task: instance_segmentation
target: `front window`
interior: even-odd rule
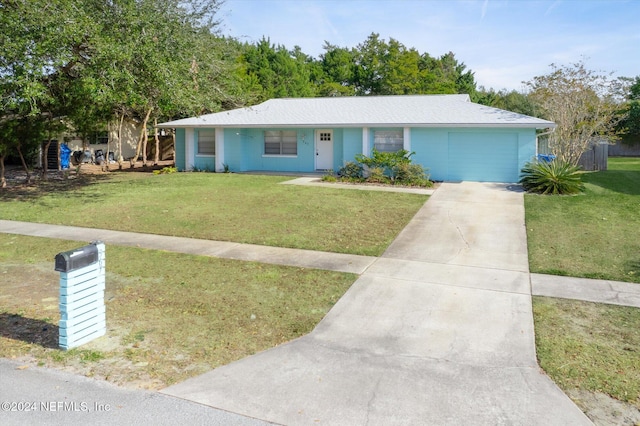
[[[215,130],[199,130],[198,132],[197,155],[215,155]]]
[[[89,143],[93,145],[104,145],[108,144],[109,139],[107,130],[102,132],[96,132],[92,134],[90,138]]]
[[[374,147],[377,151],[382,152],[396,152],[404,148],[403,135],[403,130],[378,130],[374,132]]]
[[[293,156],[297,155],[297,132],[294,130],[280,130],[276,131],[264,131],[264,155],[284,155]]]

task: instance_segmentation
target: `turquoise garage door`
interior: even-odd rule
[[[519,173],[518,166],[518,135],[514,133],[492,133],[450,132],[449,137],[448,170],[448,176],[447,180],[452,181],[510,182],[517,182]]]

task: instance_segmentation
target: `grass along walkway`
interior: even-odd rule
[[[640,158],[609,158],[609,171],[586,173],[582,176],[586,187],[586,194],[574,196],[544,196],[525,194],[525,202],[530,268],[532,272],[636,282],[640,282],[640,241],[637,236],[640,224]],[[633,424],[640,420],[640,309],[610,305],[541,297],[533,297],[533,303],[537,356],[542,369],[598,424]],[[613,403],[602,394],[611,396],[625,404]]]
[[[640,410],[640,309],[635,308],[568,300],[539,297],[534,297],[534,314],[537,354],[541,366],[550,377],[566,392],[571,396],[575,390],[603,393],[632,405]],[[578,404],[585,410],[585,406],[577,399]],[[640,421],[640,411],[637,416]]]
[[[0,219],[71,225],[276,246],[376,256],[381,254],[428,198],[422,195],[278,185],[291,177],[200,173],[180,173],[165,175],[157,175],[134,173],[113,173],[106,176],[86,176],[76,180],[49,183],[35,187],[0,190]]]
[[[640,228],[640,158],[609,158],[609,171],[586,173],[582,176],[587,190],[583,195],[571,196],[546,196],[525,194],[525,206],[530,268],[531,272],[632,282],[640,283],[640,241],[638,237]]]
[[[0,356],[64,369],[131,387],[160,388],[309,333],[357,278],[352,274],[252,263],[114,246],[107,246],[107,283],[106,287],[107,335],[77,349],[66,351],[58,350],[59,292],[59,274],[53,270],[53,260],[56,253],[78,247],[78,242],[0,234]]]

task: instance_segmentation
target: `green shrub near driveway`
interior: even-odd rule
[[[421,165],[412,163],[410,158],[413,154],[405,150],[401,150],[394,152],[379,152],[374,147],[371,157],[359,154],[356,157],[357,162],[348,162],[338,172],[338,180],[355,183],[360,182],[379,184],[386,184],[406,186],[431,187],[432,183],[429,179],[429,175]],[[367,168],[366,173],[364,168],[366,165]]]
[[[527,163],[521,171],[521,178],[519,182],[529,192],[544,194],[565,195],[576,194],[585,190],[581,180],[580,167],[556,159],[550,162],[544,161],[533,162]]]

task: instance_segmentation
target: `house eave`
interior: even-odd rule
[[[155,127],[160,128],[227,128],[231,129],[246,128],[260,129],[267,128],[294,128],[298,129],[305,128],[360,128],[364,127],[371,128],[403,127],[418,128],[520,128],[551,129],[556,127],[556,123],[547,123],[304,123],[300,124],[284,123],[258,124],[212,124],[214,123],[182,124],[178,125],[169,123],[160,124]]]

